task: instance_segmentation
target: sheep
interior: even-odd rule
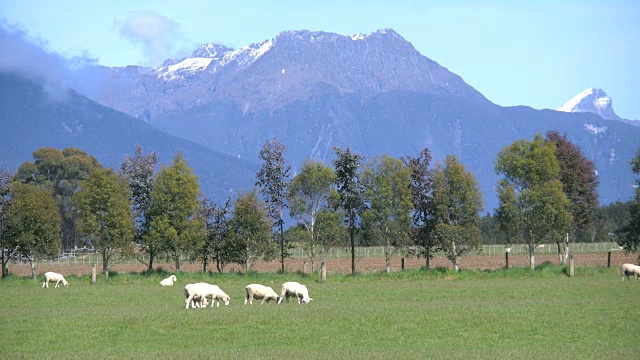
[[[280,298],[277,303],[280,304],[285,296],[288,304],[289,300],[289,297],[296,297],[298,301],[298,304],[301,304],[301,300],[304,303],[308,303],[312,300],[308,294],[308,290],[305,285],[300,284],[296,282],[285,282],[282,286],[281,291]]]
[[[629,275],[634,274],[637,282],[640,276],[640,266],[639,266],[632,264],[627,263],[622,265],[621,269],[622,277],[622,281],[624,281],[626,276],[627,280],[629,276]]]
[[[167,278],[162,280],[160,283],[161,286],[173,286],[173,283],[178,280],[177,279],[175,275],[171,275],[171,276]]]
[[[217,305],[219,308],[220,300],[224,301],[225,305],[229,305],[230,297],[225,293],[217,286],[206,283],[196,283],[194,284],[189,284],[185,286],[185,308],[188,308],[190,303],[192,303],[194,299],[201,298],[201,306],[204,302],[204,298],[211,298],[211,307],[213,307],[217,299]]]
[[[246,292],[246,296],[244,302],[245,306],[248,300],[251,305],[254,299],[262,299],[262,304],[271,300],[273,300],[277,303],[279,299],[280,299],[275,291],[270,287],[265,286],[260,284],[250,284],[245,287]]]
[[[200,296],[196,294],[192,299],[191,303],[191,307],[194,308],[199,308],[203,309],[207,307],[208,303],[209,303],[207,298],[205,297]]]
[[[47,289],[48,287],[49,289],[48,282],[51,281],[55,281],[56,283],[55,288],[59,287],[59,284],[61,281],[64,287],[68,287],[69,285],[68,283],[61,274],[53,272],[46,272],[45,274],[44,272],[45,280],[42,286],[44,288],[46,284]]]

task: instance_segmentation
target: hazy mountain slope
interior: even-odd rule
[[[39,148],[46,147],[64,148],[69,147],[77,147],[96,157],[103,165],[118,167],[125,154],[133,154],[135,144],[141,144],[146,151],[154,150],[158,152],[162,163],[169,163],[178,151],[182,152],[189,163],[195,169],[204,192],[219,200],[227,196],[230,190],[249,189],[253,186],[253,176],[258,169],[255,164],[213,151],[200,145],[172,136],[128,115],[98,104],[72,91],[54,87],[11,73],[0,73],[0,122],[2,129],[0,133],[0,161],[4,168],[15,169],[23,162],[32,160],[32,153]]]

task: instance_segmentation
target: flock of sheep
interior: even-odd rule
[[[285,297],[288,304],[290,296],[296,298],[298,303],[308,303],[312,300],[309,296],[306,286],[296,282],[285,282],[281,288],[280,296],[271,288],[260,284],[250,284],[245,287],[246,293],[244,304],[248,303],[253,304],[253,299],[262,299],[262,303],[273,300],[279,305]],[[227,306],[230,301],[230,297],[217,286],[206,283],[186,284],[184,291],[186,309],[190,304],[192,308],[205,308],[209,302],[209,298],[212,308],[215,301],[218,307],[221,300]],[[59,287],[60,282],[65,287],[69,286],[63,275],[53,272],[46,272],[44,281],[42,287],[49,287],[48,282],[56,282],[55,288]],[[640,277],[640,266],[626,263],[621,266],[622,281],[634,274],[637,282]],[[175,275],[171,276],[159,282],[161,286],[172,286],[177,279]]]
[[[308,303],[312,300],[309,296],[306,286],[296,282],[286,282],[282,284],[280,296],[270,287],[259,284],[250,284],[245,287],[246,294],[244,304],[248,303],[253,304],[253,299],[261,299],[263,304],[272,300],[279,305],[284,297],[288,303],[290,297],[296,298],[299,304],[304,303]],[[186,284],[184,289],[185,303],[185,308],[205,308],[210,300],[211,308],[215,303],[218,307],[222,300],[225,305],[229,305],[230,297],[216,285],[205,283]],[[163,286],[173,286],[173,283],[176,279],[174,275],[159,282]]]

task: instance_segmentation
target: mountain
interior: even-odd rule
[[[235,157],[255,160],[264,141],[275,135],[289,148],[285,155],[296,170],[307,157],[327,162],[333,158],[332,146],[349,147],[369,158],[386,153],[392,156],[417,155],[422,148],[429,146],[436,162],[454,153],[478,178],[488,212],[496,206],[494,162],[500,149],[518,139],[531,139],[535,133],[557,130],[568,135],[596,165],[600,178],[600,198],[602,203],[632,198],[634,180],[628,164],[639,144],[640,129],[618,121],[604,120],[601,116],[583,112],[569,113],[525,107],[503,107],[493,104],[456,74],[421,54],[394,30],[386,29],[367,34],[343,35],[305,30],[280,32],[276,37],[235,50],[213,44],[204,44],[195,50],[192,57],[176,60],[156,68],[129,67],[96,69],[105,80],[94,98],[103,104],[128,113],[172,134]]]
[[[591,87],[579,93],[558,109],[556,111],[569,112],[594,113],[607,120],[617,120],[629,123],[636,126],[640,126],[640,121],[623,119],[618,116],[613,109],[612,100],[602,89]]]
[[[601,89],[590,87],[575,96],[561,107],[557,109],[557,111],[570,112],[588,112],[600,115],[603,119],[612,120],[620,120],[621,118],[614,112],[612,104],[612,99]]]
[[[0,163],[3,168],[16,170],[21,163],[32,160],[32,153],[39,148],[50,147],[61,149],[69,147],[79,148],[98,159],[103,165],[118,168],[126,154],[133,154],[135,144],[141,144],[146,151],[153,150],[157,152],[162,163],[169,163],[179,151],[194,169],[199,179],[202,191],[217,201],[224,201],[231,191],[238,189],[248,189],[252,187],[254,174],[258,170],[255,164],[214,151],[202,146],[168,134],[138,119],[99,104],[73,91],[13,73],[0,72],[0,137]]]

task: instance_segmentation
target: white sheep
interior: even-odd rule
[[[623,264],[621,268],[622,278],[623,282],[625,280],[625,276],[628,280],[629,275],[635,275],[635,277],[637,282],[640,277],[640,266],[638,266],[633,264],[625,263],[627,264]]]
[[[308,303],[312,300],[308,294],[308,290],[305,285],[295,282],[285,282],[282,286],[281,290],[280,299],[278,300],[278,304],[282,303],[282,299],[286,297],[287,304],[289,301],[289,297],[296,297],[298,301],[298,304],[301,304],[301,300],[304,303]]]
[[[270,287],[265,286],[260,284],[250,284],[245,287],[246,293],[244,304],[246,305],[248,300],[251,305],[254,299],[262,299],[262,304],[271,300],[278,302],[279,298],[276,292]]]
[[[201,299],[201,306],[204,302],[204,298],[211,298],[211,307],[213,307],[217,299],[217,306],[219,307],[221,299],[225,305],[228,305],[230,301],[230,297],[223,291],[217,286],[206,283],[196,283],[194,284],[189,284],[185,286],[185,298],[186,308],[188,308],[191,302],[193,308],[193,300],[199,298]]]
[[[173,286],[173,283],[178,280],[177,279],[175,275],[171,275],[171,276],[167,278],[162,280],[160,283],[161,286]]]
[[[68,282],[64,279],[63,275],[58,273],[52,272],[46,272],[45,274],[44,272],[45,280],[42,286],[44,288],[46,284],[47,289],[49,287],[48,284],[49,281],[55,281],[56,283],[55,288],[59,287],[59,284],[61,281],[64,287],[68,287],[69,286]]]

